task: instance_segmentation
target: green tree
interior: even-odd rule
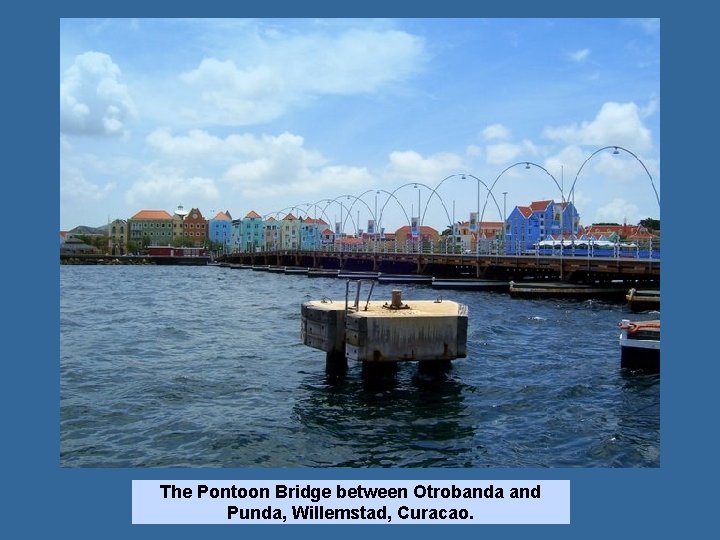
[[[649,217],[639,221],[639,225],[644,227],[650,231],[660,231],[660,220],[651,218]]]

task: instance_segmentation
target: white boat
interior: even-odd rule
[[[621,331],[619,340],[621,353],[621,368],[660,373],[660,320],[632,321],[624,318],[619,325]]]

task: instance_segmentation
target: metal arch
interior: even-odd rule
[[[382,218],[385,207],[392,197],[400,207],[407,220],[409,225],[411,225],[411,219],[408,215],[406,210],[404,206],[400,201],[394,194],[394,192],[390,192],[384,189],[375,189],[376,193],[385,193],[389,195],[382,207],[379,213],[378,222],[375,228],[379,229],[382,222]]]
[[[346,209],[351,220],[355,226],[357,231],[357,225],[354,220],[350,214],[350,210],[344,206],[342,202],[337,199],[348,196],[346,195],[336,196],[334,199],[322,199],[317,202],[323,202],[327,201],[327,203],[323,209],[323,214],[330,204],[335,203],[339,204],[341,209]],[[341,234],[344,230],[344,227],[347,217],[341,221]],[[333,225],[333,231],[334,229],[334,223]]]
[[[430,198],[434,194],[440,202],[446,214],[449,223],[452,219],[450,216],[442,198],[429,186],[421,182],[409,182],[397,187],[391,194],[397,201],[397,199],[394,195],[397,191],[404,187],[411,185],[418,186],[422,186],[426,188],[431,191]],[[381,217],[387,203],[387,200],[380,212]],[[408,223],[411,227],[412,225],[411,219],[408,219]],[[426,204],[426,209],[429,202],[429,198]],[[420,213],[420,209],[418,209],[418,216]],[[421,222],[418,226],[422,225],[422,219]],[[406,218],[408,217],[405,211]]]
[[[466,177],[470,177],[476,180],[480,184],[484,186],[487,192],[486,197],[486,203],[487,201],[487,197],[491,196],[496,206],[499,216],[502,221],[502,214],[500,210],[499,206],[491,190],[484,181],[473,175],[468,173],[456,173],[446,177],[437,184],[433,191],[434,194],[445,181],[456,176]],[[425,214],[429,205],[430,198],[426,203],[421,221],[421,225],[424,221]],[[480,219],[480,216],[477,217]],[[447,208],[446,213],[447,215]]]
[[[305,210],[306,214],[306,217],[309,218],[309,210],[312,206],[316,209],[320,209],[320,213],[321,217],[324,216],[327,220],[328,227],[332,226],[331,225],[331,221],[329,217],[324,211],[324,209],[320,207],[320,206],[317,202],[313,203],[301,203],[298,207],[307,205],[309,209]],[[318,201],[318,202],[322,202],[325,200],[320,200],[322,201]]]
[[[366,202],[361,199],[362,196],[370,192],[376,190],[367,190],[359,196],[348,194],[341,195],[338,197],[345,197],[350,198],[351,196],[354,200],[352,204],[348,208],[348,216],[350,216],[350,213],[355,204],[359,201],[363,203],[376,221],[377,219],[373,211]],[[358,230],[358,224],[356,224],[356,230]],[[343,222],[343,230],[345,224]],[[347,216],[345,220],[347,222]]]
[[[651,175],[644,163],[635,153],[621,146],[615,145],[610,145],[601,148],[593,152],[582,164],[578,170],[569,192],[568,199],[571,199],[574,193],[575,185],[578,179],[580,173],[586,164],[591,159],[597,154],[607,149],[622,150],[629,154],[637,160],[642,166],[649,178],[659,207],[660,207],[660,199]]]
[[[553,181],[561,194],[562,202],[565,201],[564,193],[562,188],[553,175],[544,167],[532,161],[519,161],[507,167],[498,174],[488,191],[481,215],[480,220],[483,219],[489,196],[492,194],[492,190],[503,175],[511,169],[519,165],[525,165],[527,169],[531,165],[532,165],[537,167],[546,173]],[[497,207],[497,203],[493,194],[493,199]]]

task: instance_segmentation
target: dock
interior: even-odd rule
[[[490,280],[468,279],[459,278],[455,279],[451,278],[433,278],[431,284],[434,289],[445,289],[464,290],[485,291],[508,292],[510,287],[510,283],[506,281]]]
[[[510,281],[509,286],[509,292],[511,297],[518,298],[555,298],[578,299],[598,299],[615,300],[622,299],[626,293],[626,289],[612,285],[597,286],[584,284],[577,284],[561,282],[535,282],[531,281],[523,282],[518,282]]]
[[[635,288],[631,288],[626,295],[626,299],[628,306],[632,312],[655,311],[660,311],[660,290],[636,290]]]
[[[445,367],[450,360],[466,357],[468,314],[467,305],[445,300],[415,300],[403,301],[400,290],[394,288],[390,302],[371,300],[372,286],[365,302],[360,301],[361,281],[358,281],[354,302],[350,300],[350,281],[346,289],[346,299],[325,299],[304,302],[301,306],[301,334],[304,345],[325,351],[328,371],[342,371],[347,369],[347,360],[362,362],[364,367],[369,366],[390,365],[395,369],[398,362],[415,361],[421,369],[436,367]]]

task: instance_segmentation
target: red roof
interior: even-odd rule
[[[540,211],[545,211],[553,201],[549,200],[545,200],[541,201],[537,201],[531,202],[530,207],[530,208],[533,212]]]
[[[304,223],[308,224],[327,225],[327,224],[323,219],[319,218],[312,218],[308,217],[304,219],[301,219]]]
[[[217,220],[226,220],[230,222],[231,218],[228,212],[222,212],[222,211],[217,213],[214,219]]]
[[[261,217],[258,213],[253,210],[251,210],[245,217],[245,219],[254,219],[261,218]]]
[[[291,213],[288,213],[283,219],[282,221],[289,221],[298,219]]]
[[[518,206],[517,208],[525,218],[528,218],[532,216],[533,211],[531,207],[523,206],[525,207]]]

